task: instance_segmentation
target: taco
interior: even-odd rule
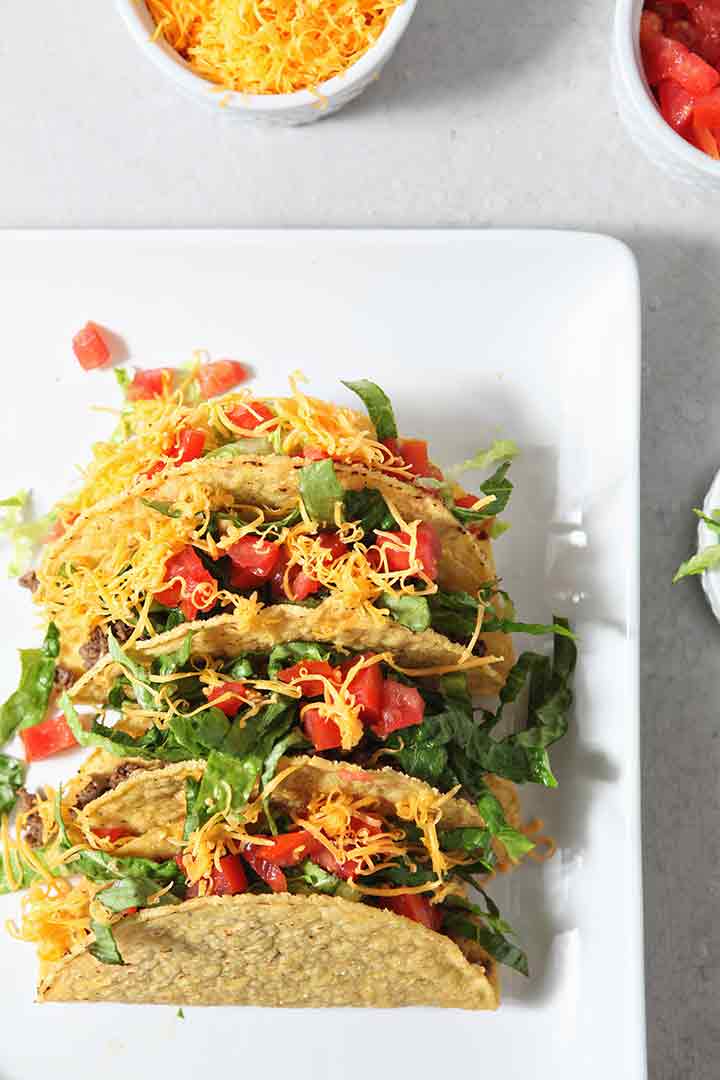
[[[169,856],[139,857],[123,853],[109,827],[94,834],[60,795],[35,806],[46,825],[41,846],[32,857],[43,870],[30,884],[17,937],[37,943],[41,966],[38,996],[41,1001],[104,1001],[192,1004],[241,1004],[296,1007],[429,1005],[490,1010],[499,1004],[498,963],[527,974],[527,961],[482,885],[491,868],[489,833],[475,806],[389,770],[373,773],[308,757],[283,765],[271,784],[235,809],[232,794],[208,782],[208,771],[198,781],[192,763],[185,764],[188,814]],[[136,781],[137,800],[156,821],[164,811],[157,787],[165,770],[139,769],[121,783]],[[466,896],[469,882],[481,886],[476,903]]]
[[[479,692],[499,690],[513,661],[511,631],[547,632],[515,621],[511,603],[498,582],[490,539],[513,488],[506,475],[516,448],[509,442],[498,443],[460,468],[484,468],[501,462],[475,497],[445,477],[429,459],[424,441],[399,439],[391,404],[377,385],[364,381],[350,385],[368,405],[370,417],[302,395],[293,381],[293,398],[253,399],[235,394],[189,408],[171,396],[135,403],[115,444],[101,444],[80,495],[60,506],[56,540],[47,548],[38,573],[36,599],[60,630],[62,666],[77,676],[105,652],[107,630],[134,644],[168,630],[180,622],[231,612],[244,629],[267,607],[318,609],[316,623],[301,634],[319,637],[322,624],[373,622],[384,628],[396,624],[419,636],[433,630],[448,643],[429,637],[418,648],[431,664],[436,653],[495,657],[475,679]],[[171,450],[162,452],[170,421],[175,425]]]
[[[224,783],[245,799],[256,782],[269,783],[281,756],[288,760],[314,752],[343,763],[345,781],[350,784],[359,769],[363,783],[373,777],[398,777],[401,784],[428,782],[443,792],[460,789],[474,802],[492,834],[496,856],[513,862],[532,846],[521,832],[514,784],[527,782],[555,786],[547,749],[567,731],[575,656],[574,640],[557,633],[553,658],[524,653],[514,668],[497,710],[475,712],[464,672],[457,672],[431,680],[398,665],[392,652],[355,652],[321,642],[293,641],[255,652],[256,641],[230,647],[221,627],[208,622],[199,636],[190,632],[175,641],[179,629],[152,644],[165,650],[137,661],[111,639],[111,654],[95,674],[93,700],[104,710],[85,730],[69,696],[62,703],[76,741],[95,750],[72,785],[72,804],[88,828],[125,828],[125,839],[134,853],[167,855],[182,828],[186,779],[202,780],[207,768],[215,784]],[[498,737],[504,711],[528,685],[530,705],[524,727]],[[159,820],[148,821],[138,791],[144,790],[143,771],[154,769],[155,805],[164,806]],[[80,682],[71,691],[76,699],[84,692]]]
[[[108,629],[137,643],[180,622],[231,612],[240,628],[252,628],[264,611],[280,626],[301,611],[309,625],[300,634],[331,637],[354,632],[356,638],[401,628],[405,638],[417,635],[424,664],[443,652],[460,657],[494,657],[485,666],[482,688],[491,691],[501,686],[512,659],[505,599],[499,592],[491,553],[466,532],[442,503],[407,484],[327,461],[305,464],[274,456],[271,460],[200,461],[185,466],[166,481],[119,498],[79,518],[46,555],[39,570],[37,598],[60,631],[63,664],[77,672],[82,660],[96,660]]]

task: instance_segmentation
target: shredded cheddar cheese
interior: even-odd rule
[[[6,927],[13,937],[23,941],[36,943],[39,960],[46,962],[57,961],[74,948],[87,940],[90,930],[90,906],[98,887],[86,879],[81,879],[76,885],[57,877],[50,882],[38,881],[31,884],[27,893],[23,898],[20,928],[10,921]]]
[[[155,38],[162,36],[185,59],[195,73],[225,89],[251,94],[279,94],[314,88],[347,70],[377,41],[391,15],[403,0],[148,0],[148,7],[156,25]],[[317,96],[322,107],[322,95]]]

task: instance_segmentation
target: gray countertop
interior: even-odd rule
[[[603,231],[626,240],[639,259],[645,302],[645,362],[642,461],[642,618],[643,766],[649,1074],[655,1080],[715,1080],[720,1059],[718,925],[720,902],[718,694],[720,690],[720,634],[694,581],[671,587],[672,572],[695,543],[691,508],[699,504],[720,462],[720,385],[719,216],[717,200],[694,193],[657,173],[628,140],[617,119],[609,77],[610,4],[582,0],[537,4],[534,0],[420,1],[418,12],[381,81],[338,116],[306,129],[267,131],[246,128],[226,113],[187,105],[155,69],[141,59],[108,2],[45,0],[42,21],[22,3],[4,3],[0,63],[0,224],[7,226],[379,226],[555,226]]]

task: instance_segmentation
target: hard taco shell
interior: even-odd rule
[[[334,897],[244,894],[239,896],[197,898],[173,907],[147,909],[114,926],[115,939],[125,962],[122,966],[99,963],[85,948],[64,958],[44,974],[37,993],[40,1002],[111,1001],[152,1004],[247,1005],[270,1007],[364,1007],[431,1006],[478,1010],[496,1009],[500,992],[495,965],[489,958],[471,963],[453,940],[393,913]]]

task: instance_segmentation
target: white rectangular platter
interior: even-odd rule
[[[527,793],[526,808],[539,811],[559,843],[555,858],[493,883],[493,893],[528,951],[532,977],[505,976],[503,1006],[496,1015],[425,1010],[315,1012],[186,1008],[183,1020],[172,1007],[34,1005],[34,949],[0,934],[1,1080],[70,1080],[99,1073],[106,1080],[145,1076],[192,1077],[227,1073],[299,1080],[367,1080],[368,1076],[429,1080],[457,1075],[564,1080],[640,1080],[645,1075],[638,730],[638,466],[640,342],[638,281],[634,259],[620,243],[600,236],[551,232],[414,231],[267,231],[107,232],[0,232],[0,310],[3,344],[3,391],[0,397],[0,496],[32,487],[40,512],[76,483],[75,466],[87,460],[90,443],[108,434],[115,421],[90,407],[120,405],[112,372],[83,373],[71,353],[71,335],[89,318],[113,330],[130,363],[151,367],[185,362],[196,348],[245,361],[253,367],[259,392],[283,393],[288,372],[299,368],[310,378],[310,393],[351,403],[339,380],[367,377],[383,385],[394,404],[402,433],[430,438],[432,454],[443,465],[461,460],[496,437],[515,438],[523,451],[512,471],[516,487],[508,516],[513,528],[496,545],[499,568],[524,620],[547,621],[552,611],[570,615],[581,638],[576,711],[571,734],[553,750],[559,790]],[[0,700],[17,684],[16,647],[37,643],[39,635],[28,594],[4,579],[0,585]],[[30,785],[68,775],[75,763],[67,757],[31,774]],[[2,920],[17,911],[17,897],[0,900]]]

